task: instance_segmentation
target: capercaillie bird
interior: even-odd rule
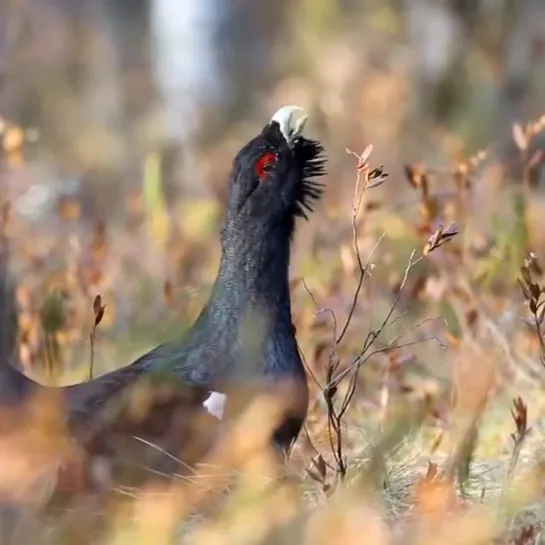
[[[289,400],[291,406],[274,431],[272,442],[281,452],[287,453],[298,435],[306,415],[308,392],[305,372],[298,348],[292,317],[289,286],[290,249],[297,217],[307,218],[313,204],[322,195],[322,184],[316,179],[325,174],[326,160],[321,142],[305,138],[302,133],[306,117],[294,124],[293,115],[299,107],[287,106],[278,110],[262,130],[240,150],[234,159],[229,178],[229,196],[225,222],[221,232],[222,258],[210,298],[193,325],[180,339],[160,345],[129,365],[107,373],[91,381],[59,388],[65,396],[68,424],[74,434],[93,452],[114,451],[130,437],[140,433],[176,455],[191,443],[199,443],[198,430],[186,422],[203,417],[221,420],[229,406],[231,393],[239,387],[251,390],[288,382],[296,387]],[[119,416],[127,393],[144,383],[158,386],[167,384],[171,393],[150,407],[149,414],[136,422]],[[43,386],[26,377],[14,367],[1,370],[0,406],[8,397],[22,399]],[[16,388],[15,396],[8,396],[10,383]],[[156,438],[162,435],[170,437],[162,442]]]

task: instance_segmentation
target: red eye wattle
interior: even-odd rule
[[[276,158],[275,154],[271,152],[265,152],[259,159],[256,163],[255,168],[255,172],[259,180],[262,181],[266,178],[271,166],[275,162]]]

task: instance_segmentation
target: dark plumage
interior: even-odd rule
[[[176,440],[164,442],[172,452],[197,437],[175,419],[177,427],[167,430],[167,420],[173,421],[171,406],[183,408],[183,414],[198,417],[203,410],[203,402],[214,392],[226,393],[242,385],[250,390],[264,384],[271,385],[287,379],[298,388],[291,407],[275,434],[274,441],[281,450],[286,452],[298,434],[306,414],[308,392],[303,365],[299,354],[292,320],[289,289],[290,246],[297,216],[306,217],[321,194],[321,185],[314,179],[325,173],[325,160],[321,143],[301,137],[302,125],[291,128],[292,106],[280,110],[258,135],[243,147],[234,159],[230,176],[230,194],[225,223],[221,232],[222,254],[220,266],[210,299],[193,326],[180,340],[166,343],[145,354],[129,366],[110,372],[91,381],[62,388],[66,396],[69,423],[75,434],[88,444],[90,449],[115,449],[112,445],[129,430],[131,435],[135,432],[125,420],[121,426],[116,421],[117,416],[107,417],[113,404],[119,403],[128,387],[144,380],[176,385],[166,402],[163,394],[160,407],[151,412],[146,425],[161,428],[146,434],[153,439],[168,432]],[[4,380],[13,383],[18,392],[41,388],[14,369],[4,370]]]

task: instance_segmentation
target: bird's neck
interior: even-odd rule
[[[287,322],[291,325],[291,311],[289,287],[290,243],[289,233],[254,233],[247,236],[231,236],[224,234],[222,258],[217,278],[208,309],[214,313],[218,305],[223,311],[227,307],[234,310],[238,313],[251,312],[259,313],[272,322]]]

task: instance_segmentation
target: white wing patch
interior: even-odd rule
[[[207,411],[207,412],[221,420],[223,417],[226,399],[226,395],[218,392],[211,392],[210,396],[203,402],[203,406]]]

